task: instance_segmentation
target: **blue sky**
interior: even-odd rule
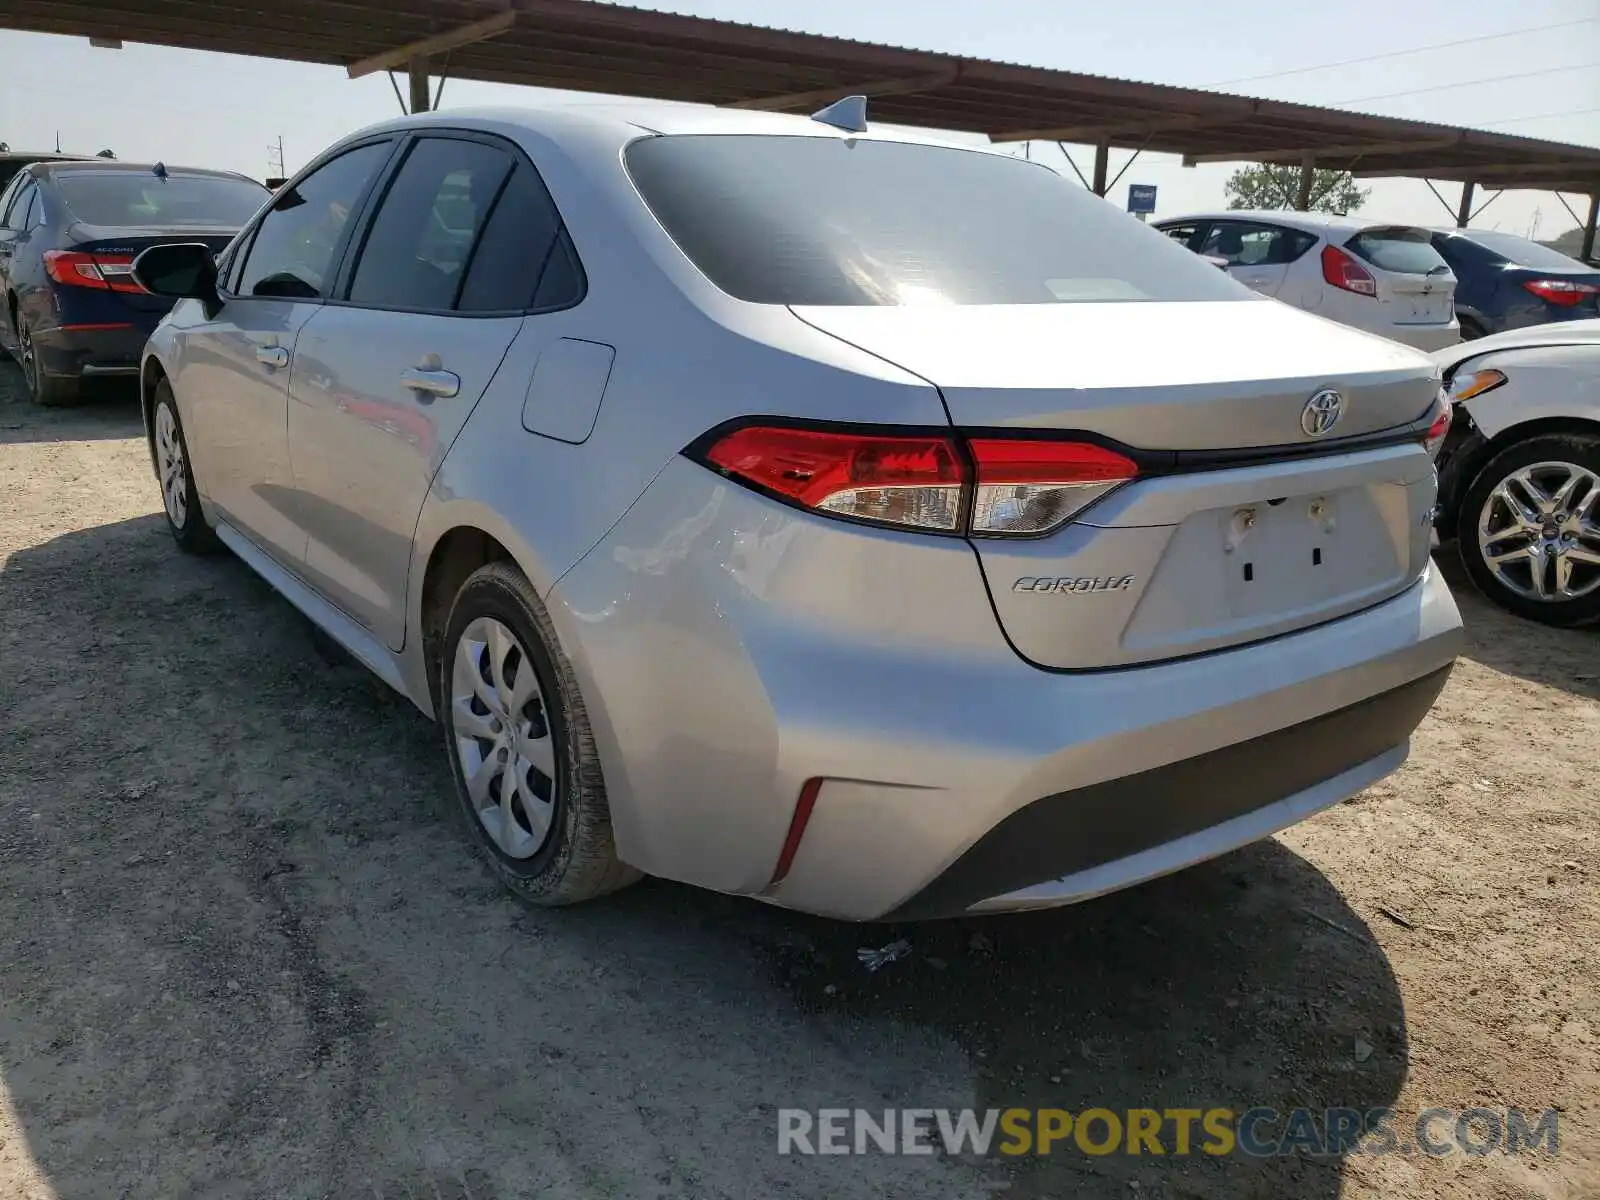
[[[1600,146],[1600,0],[1347,0],[1343,3],[1237,0],[1221,5],[1127,0],[1089,5],[1049,0],[989,0],[981,5],[941,0],[666,0],[650,7],[940,51],[1191,86],[1218,86],[1242,93],[1472,126]],[[18,147],[53,147],[58,129],[64,149],[93,151],[109,145],[124,159],[154,159],[230,168],[260,177],[268,172],[267,147],[282,136],[290,171],[337,137],[399,111],[385,76],[349,81],[339,69],[128,44],[122,51],[96,50],[82,40],[0,31],[0,139]],[[1128,171],[1113,198],[1120,202],[1129,182],[1159,185],[1159,216],[1222,204],[1226,165],[1186,169],[1170,156],[1145,156]],[[1549,238],[1575,224],[1555,195],[1508,192],[1486,209],[1474,224]],[[1385,219],[1445,224],[1445,212],[1420,181],[1380,181],[1363,211]],[[489,103],[531,103],[566,98],[563,93],[454,81],[444,91],[443,108]],[[1407,55],[1394,52],[1501,34],[1510,35]],[[1035,156],[1071,172],[1052,145],[1035,146]],[[1386,54],[1388,58],[1319,70],[1301,69]],[[1453,205],[1457,185],[1439,186]],[[1113,174],[1124,157],[1113,152]]]

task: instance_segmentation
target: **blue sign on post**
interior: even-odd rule
[[[1157,186],[1153,185],[1130,184],[1128,190],[1128,200],[1127,211],[1136,214],[1153,214],[1156,208]]]

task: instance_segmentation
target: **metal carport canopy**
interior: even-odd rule
[[[579,0],[49,0],[0,0],[0,27],[331,64],[357,75],[392,68],[494,82],[778,110],[805,111],[850,93],[869,95],[873,119],[886,123],[983,133],[996,141],[1039,139],[1172,153],[1192,162],[1264,160],[1353,170],[1362,175],[1460,180],[1492,186],[1600,194],[1600,149],[1415,121],[914,50]]]

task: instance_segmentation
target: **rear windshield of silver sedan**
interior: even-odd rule
[[[1041,165],[993,154],[907,143],[827,137],[752,135],[668,135],[632,142],[625,156],[628,169],[651,211],[690,260],[720,289],[739,299],[758,303],[814,306],[1036,304],[1071,302],[1244,300],[1254,298],[1214,266]]]

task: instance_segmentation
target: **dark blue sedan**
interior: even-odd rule
[[[132,259],[147,246],[165,242],[201,242],[220,251],[271,194],[260,183],[231,173],[95,160],[34,162],[22,168],[0,196],[0,344],[21,364],[34,400],[46,405],[70,404],[77,399],[83,378],[137,374],[143,343],[174,301],[148,293],[132,278]]]
[[[1593,319],[1600,315],[1600,270],[1528,239],[1496,231],[1450,229],[1433,231],[1432,243],[1457,278],[1455,305],[1464,341],[1508,330],[1558,321]]]

